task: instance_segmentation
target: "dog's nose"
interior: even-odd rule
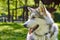
[[[22,25],[27,28],[27,24]]]

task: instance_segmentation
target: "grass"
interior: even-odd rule
[[[26,39],[27,32],[28,30],[22,26],[22,23],[20,23],[18,24],[18,23],[0,23],[0,40],[25,40]],[[60,40],[60,34],[58,34],[58,39]],[[60,23],[57,23],[59,25],[59,30],[60,30]],[[59,32],[60,32],[60,31]]]
[[[0,40],[25,40],[26,39],[27,29],[22,26],[22,24],[12,23],[0,23]]]
[[[58,39],[60,40],[60,23],[57,23],[58,25],[59,30]]]

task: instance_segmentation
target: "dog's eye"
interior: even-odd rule
[[[34,17],[33,15],[32,19],[36,18]]]

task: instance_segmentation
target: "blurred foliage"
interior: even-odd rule
[[[55,22],[60,22],[60,13],[56,12],[54,14],[54,18]]]
[[[9,0],[10,1],[10,12],[12,16],[13,13],[12,13],[12,9],[14,9],[14,16],[16,16],[16,10],[17,10],[17,14],[18,16],[21,16],[23,12],[23,8],[19,8],[20,7],[25,5],[32,6],[35,5],[35,3],[34,0],[27,0],[27,4],[25,4],[25,0]],[[3,12],[6,15],[8,14],[8,0],[0,0],[0,17]],[[56,19],[53,20],[58,21],[60,18],[58,18],[58,15],[60,15],[60,4],[59,5],[55,5],[55,9],[57,10],[55,12],[53,12],[56,18],[57,18],[57,20]],[[50,7],[54,7],[54,3],[52,3],[50,5],[46,5],[46,7],[49,7],[50,8]],[[19,9],[16,9],[16,1],[17,1],[17,8],[19,8]],[[57,15],[57,14],[59,14]],[[60,16],[59,16],[60,17]]]
[[[0,0],[0,14],[3,13],[5,13],[7,16],[8,12],[8,0],[4,0]],[[10,9],[15,9],[16,7],[16,1],[17,1],[17,7],[24,6],[25,5],[25,0],[13,0],[9,0],[10,2]],[[32,6],[35,5],[34,0],[27,0],[27,4],[26,5]],[[23,12],[23,9],[17,9],[18,15],[18,16],[22,14],[21,13]],[[60,3],[58,6],[57,4],[55,8],[57,9],[57,13],[58,12],[60,11]],[[54,3],[53,3],[49,5],[49,7],[53,7],[54,5]],[[9,11],[12,13],[12,10]],[[15,11],[15,13],[16,13],[16,12]]]
[[[11,8],[10,12],[12,15],[12,9],[16,9],[16,1],[17,1],[17,7],[24,6],[25,4],[25,0],[13,0],[9,0],[10,2],[10,10]],[[8,12],[8,0],[4,0],[0,0],[0,15],[3,13],[5,13],[7,16]],[[20,16],[22,14],[23,10],[24,9],[19,9],[21,8],[17,9],[18,16]],[[34,4],[33,0],[28,0],[27,5],[34,5]],[[15,15],[17,13],[15,11],[17,10],[14,10]]]

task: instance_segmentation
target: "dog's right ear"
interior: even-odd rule
[[[40,1],[39,6],[36,10],[40,12],[43,12],[45,7],[44,8],[44,4]]]
[[[27,7],[30,12],[34,11],[34,9],[30,7]]]

